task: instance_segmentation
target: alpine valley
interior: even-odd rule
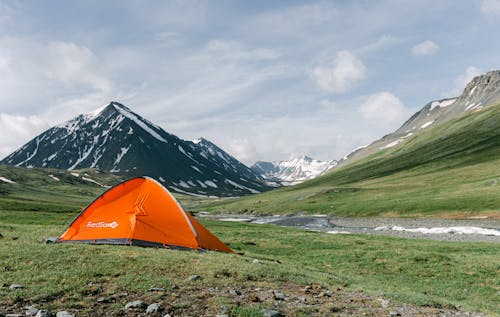
[[[37,167],[72,170],[77,169],[91,168],[114,173],[129,177],[146,175],[157,179],[174,192],[205,196],[238,196],[266,191],[270,188],[259,175],[211,142],[202,138],[194,141],[186,141],[166,132],[158,126],[140,116],[118,102],[112,102],[107,105],[89,114],[83,114],[44,132],[5,158],[0,163],[24,167]]]

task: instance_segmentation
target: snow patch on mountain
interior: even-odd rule
[[[0,177],[0,181],[11,184],[14,184],[17,183],[9,179],[4,177]]]
[[[113,105],[117,111],[118,110],[123,116],[124,116],[133,121],[139,126],[146,131],[152,136],[156,139],[165,143],[169,142],[162,137],[156,132],[147,124],[141,120],[133,113],[123,108],[125,107],[118,106],[114,104]]]

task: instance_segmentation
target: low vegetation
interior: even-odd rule
[[[112,314],[122,312],[126,301],[141,299],[147,302],[164,302],[167,310],[176,315],[191,315],[198,312],[220,313],[226,311],[235,316],[260,316],[260,309],[277,309],[292,316],[327,315],[332,312],[350,314],[387,315],[389,310],[406,303],[432,315],[444,310],[453,311],[457,308],[495,314],[500,310],[499,281],[499,245],[479,243],[452,243],[398,239],[383,237],[347,235],[332,235],[264,225],[205,221],[205,225],[240,254],[227,254],[212,252],[180,251],[122,246],[102,246],[75,244],[44,244],[45,237],[59,235],[75,214],[54,213],[54,217],[40,216],[37,224],[27,224],[23,217],[34,218],[37,212],[26,212],[0,223],[0,269],[0,284],[4,285],[0,290],[0,314],[31,305],[53,310],[61,309],[78,311],[79,315]],[[310,300],[323,301],[322,305],[300,305],[295,302],[301,295],[308,296],[307,288],[320,288],[324,297]],[[275,289],[293,299],[287,301],[271,302],[265,298]],[[19,283],[25,287],[13,291],[7,286]],[[230,295],[229,290],[239,290],[244,293],[240,296]],[[148,292],[153,287],[166,289],[160,292]],[[382,305],[384,301],[392,303],[388,308]],[[199,275],[201,279],[189,279],[194,275]],[[322,306],[329,307],[326,312],[321,310]],[[251,296],[261,297],[254,301]]]

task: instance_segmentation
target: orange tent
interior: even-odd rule
[[[166,188],[154,180],[148,177],[137,177],[124,182],[110,189],[96,199],[78,215],[65,232],[57,238],[56,242],[75,242],[97,244],[122,244],[169,248],[179,248],[215,250],[225,252],[234,252],[210,232],[187,212],[179,204]]]

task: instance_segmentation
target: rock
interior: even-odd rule
[[[162,317],[173,317],[169,314],[166,314]]]
[[[115,298],[110,296],[104,296],[106,297],[101,297],[97,299],[97,302],[100,303],[110,303],[115,301]]]
[[[231,290],[230,289],[229,294],[233,296],[238,296],[242,294],[241,291],[237,290]]]
[[[5,317],[24,317],[22,314],[12,313],[8,314],[6,314]],[[4,316],[2,315],[0,315],[0,316]]]
[[[125,309],[134,309],[145,308],[146,306],[146,305],[143,301],[139,300],[135,300],[137,301],[128,302],[125,306]]]
[[[381,298],[378,299],[378,300],[381,304],[382,308],[387,308],[389,305],[389,300]]]
[[[154,292],[162,292],[166,291],[166,289],[161,287],[152,287],[147,291]]]
[[[322,291],[324,292],[320,292],[318,296],[318,297],[322,298],[320,297],[332,297],[332,293],[329,291]]]
[[[273,298],[276,300],[281,300],[279,301],[285,300],[285,295],[282,293],[277,291],[273,291]]]
[[[265,317],[284,317],[284,315],[277,311],[273,310],[262,309],[261,312]]]
[[[25,311],[26,316],[35,316],[38,312],[40,310],[32,306],[27,306],[26,309],[26,313]]]
[[[49,237],[45,239],[45,243],[49,244],[51,243],[55,243],[57,241],[57,237]]]
[[[253,259],[252,262],[254,264],[258,264],[261,262],[257,259]]]
[[[12,284],[8,287],[12,290],[21,289],[25,288],[25,286],[20,284]]]
[[[60,311],[56,313],[56,317],[75,317],[75,314],[72,314],[66,311]]]
[[[10,266],[4,266],[3,269],[5,271],[13,271],[14,269]]]
[[[187,280],[190,281],[192,281],[201,280],[201,276],[199,275],[193,275],[189,276]]]
[[[151,314],[156,313],[162,310],[163,308],[160,303],[153,303],[148,306],[146,310],[146,314]]]
[[[216,317],[229,317],[229,315],[225,314],[217,314]]]
[[[305,303],[307,301],[307,297],[305,296],[300,296],[297,298],[299,302]]]
[[[53,315],[50,311],[46,310],[39,310],[35,316],[36,317],[53,317]]]
[[[401,313],[394,311],[390,311],[389,314],[389,316],[393,317],[394,316],[401,316]]]

